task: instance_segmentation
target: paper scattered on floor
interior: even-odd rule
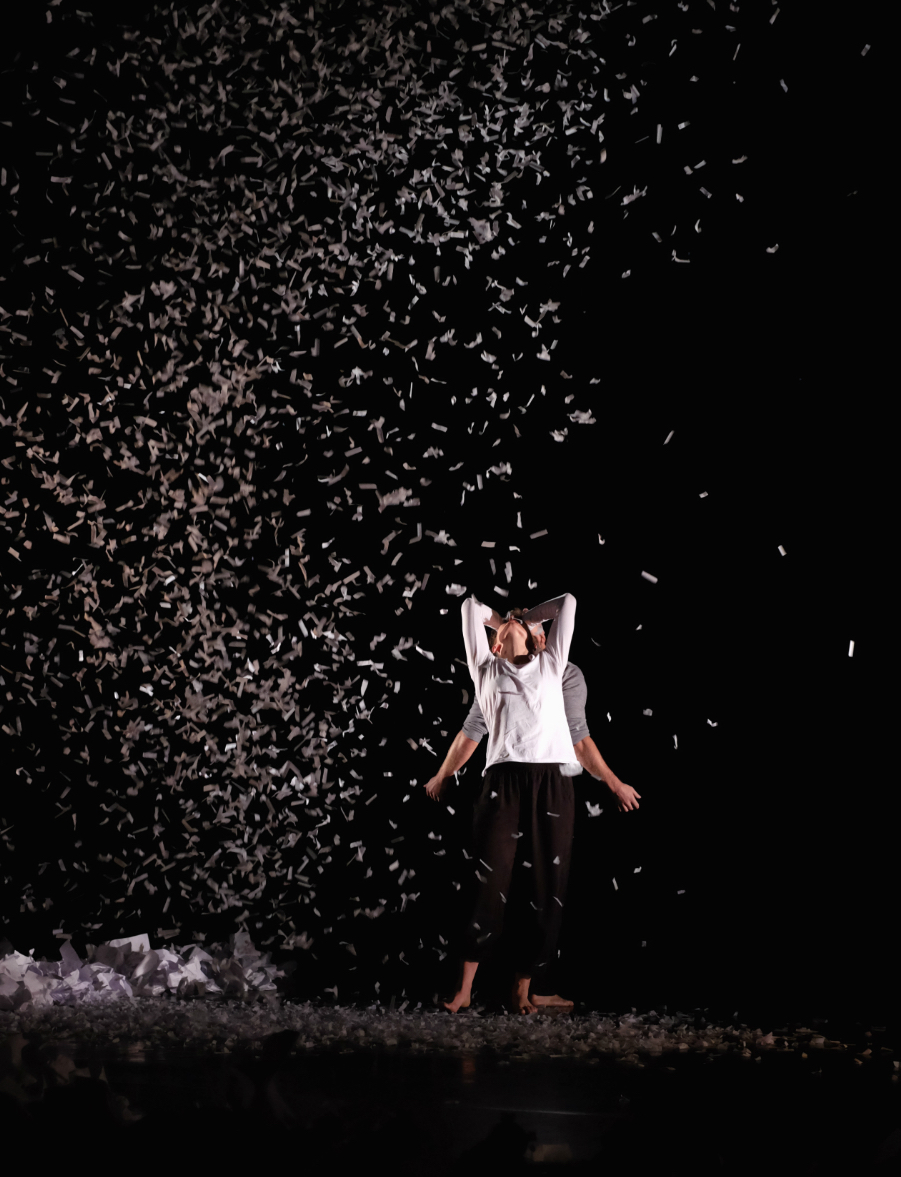
[[[283,1000],[275,982],[285,974],[259,953],[247,935],[238,933],[225,945],[188,945],[168,950],[151,948],[146,935],[99,947],[86,962],[66,943],[57,962],[39,961],[14,951],[0,958],[0,1036],[38,1031],[69,1039],[88,1038],[146,1047],[188,1047],[200,1050],[228,1050],[240,1041],[253,1048],[272,1035],[288,1030],[297,1031],[296,1050],[403,1048],[423,1052],[495,1051],[511,1058],[559,1057],[585,1060],[605,1054],[639,1066],[643,1058],[675,1052],[738,1053],[750,1059],[763,1051],[847,1047],[803,1027],[787,1033],[750,1028],[744,1024],[711,1025],[689,1013],[607,1013],[518,1015],[493,1013],[476,1005],[453,1016],[436,999],[432,1006],[403,1002],[399,1008],[318,1005]]]

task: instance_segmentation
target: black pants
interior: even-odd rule
[[[479,883],[474,911],[463,937],[463,959],[480,962],[492,955],[506,925],[511,935],[510,951],[516,971],[533,977],[532,991],[541,991],[534,979],[544,977],[554,957],[562,920],[569,873],[574,823],[574,794],[572,778],[561,775],[558,765],[508,762],[488,768],[475,806],[473,824],[474,864]]]

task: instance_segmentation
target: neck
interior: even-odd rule
[[[509,649],[502,649],[499,657],[516,664],[522,664],[529,661],[529,655],[527,649],[514,647]]]

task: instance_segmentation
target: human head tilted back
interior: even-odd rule
[[[514,608],[509,611],[503,625],[497,631],[489,628],[487,632],[489,647],[494,655],[510,659],[521,654],[524,643],[526,653],[530,656],[541,652],[545,645],[545,636],[543,630],[538,626],[534,632],[528,627],[523,619],[524,609]]]

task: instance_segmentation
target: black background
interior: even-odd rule
[[[344,404],[419,435],[387,468],[431,444],[445,449],[414,509],[387,508],[361,527],[324,513],[314,479],[339,468],[316,453],[288,474],[300,506],[318,506],[306,523],[310,550],[329,538],[373,570],[383,535],[394,529],[447,529],[457,548],[421,541],[415,571],[435,569],[408,618],[370,592],[356,625],[361,637],[387,630],[383,651],[405,634],[434,655],[385,666],[403,686],[362,728],[367,779],[355,821],[335,857],[344,863],[357,836],[371,843],[375,879],[363,884],[358,864],[333,872],[304,919],[316,941],[312,953],[287,953],[310,996],[335,983],[343,999],[404,992],[422,1000],[450,978],[452,956],[437,959],[466,913],[468,883],[459,858],[485,757],[481,746],[437,807],[422,792],[465,716],[467,683],[457,599],[443,591],[452,581],[499,607],[496,584],[524,607],[569,591],[579,600],[571,658],[586,674],[590,733],[613,771],[641,794],[641,810],[620,814],[605,786],[582,775],[576,782],[578,822],[556,990],[603,1007],[779,1003],[812,1013],[838,1005],[875,1014],[895,1007],[897,792],[887,753],[891,708],[890,463],[893,453],[884,274],[889,249],[883,164],[885,64],[873,59],[885,37],[861,5],[832,27],[792,28],[784,12],[778,38],[745,39],[734,98],[725,68],[714,98],[697,88],[698,118],[716,102],[723,136],[763,159],[745,193],[756,209],[744,225],[712,199],[688,265],[660,265],[650,233],[619,236],[620,211],[600,193],[574,215],[593,220],[598,260],[568,284],[554,365],[527,362],[493,384],[530,410],[477,434],[488,414],[467,407],[470,351],[404,397],[375,381],[339,392]],[[211,916],[199,902],[164,916],[153,904],[88,931],[90,882],[68,896],[58,880],[53,913],[19,911],[16,888],[59,838],[43,797],[11,772],[29,753],[26,739],[10,739],[3,816],[18,831],[15,852],[4,851],[5,934],[19,952],[52,953],[61,924],[77,945],[163,926],[183,928],[175,943],[227,937],[237,927],[234,911]],[[491,334],[479,317],[483,259],[470,270],[443,255],[457,287],[435,287],[422,302],[457,323],[460,339]],[[11,71],[29,55],[53,57],[53,38],[22,5],[4,52]],[[417,898],[402,907],[379,848],[402,832]],[[530,258],[529,282],[554,286],[535,233],[500,275],[506,281]],[[693,151],[681,145],[654,176],[678,216],[682,164]],[[564,423],[558,403],[570,391],[597,423],[570,426],[562,443],[548,435]],[[461,500],[460,483],[505,460],[514,470]],[[249,904],[246,925],[258,944],[270,942],[271,918]],[[62,740],[35,717],[52,777]],[[790,82],[791,105],[754,75],[762,69]],[[696,155],[715,154],[718,120],[708,118]],[[29,145],[6,136],[27,184]],[[315,371],[323,386],[345,361],[337,352]],[[378,920],[351,914],[383,896],[389,901]],[[21,623],[21,602],[7,605],[7,636]],[[424,282],[434,261],[425,251],[411,267]],[[93,12],[98,37],[118,35]],[[561,162],[549,186],[570,184]],[[22,385],[3,396],[8,417]],[[426,736],[435,755],[405,742]],[[121,475],[121,502],[133,497]],[[631,215],[650,217],[640,200]]]

